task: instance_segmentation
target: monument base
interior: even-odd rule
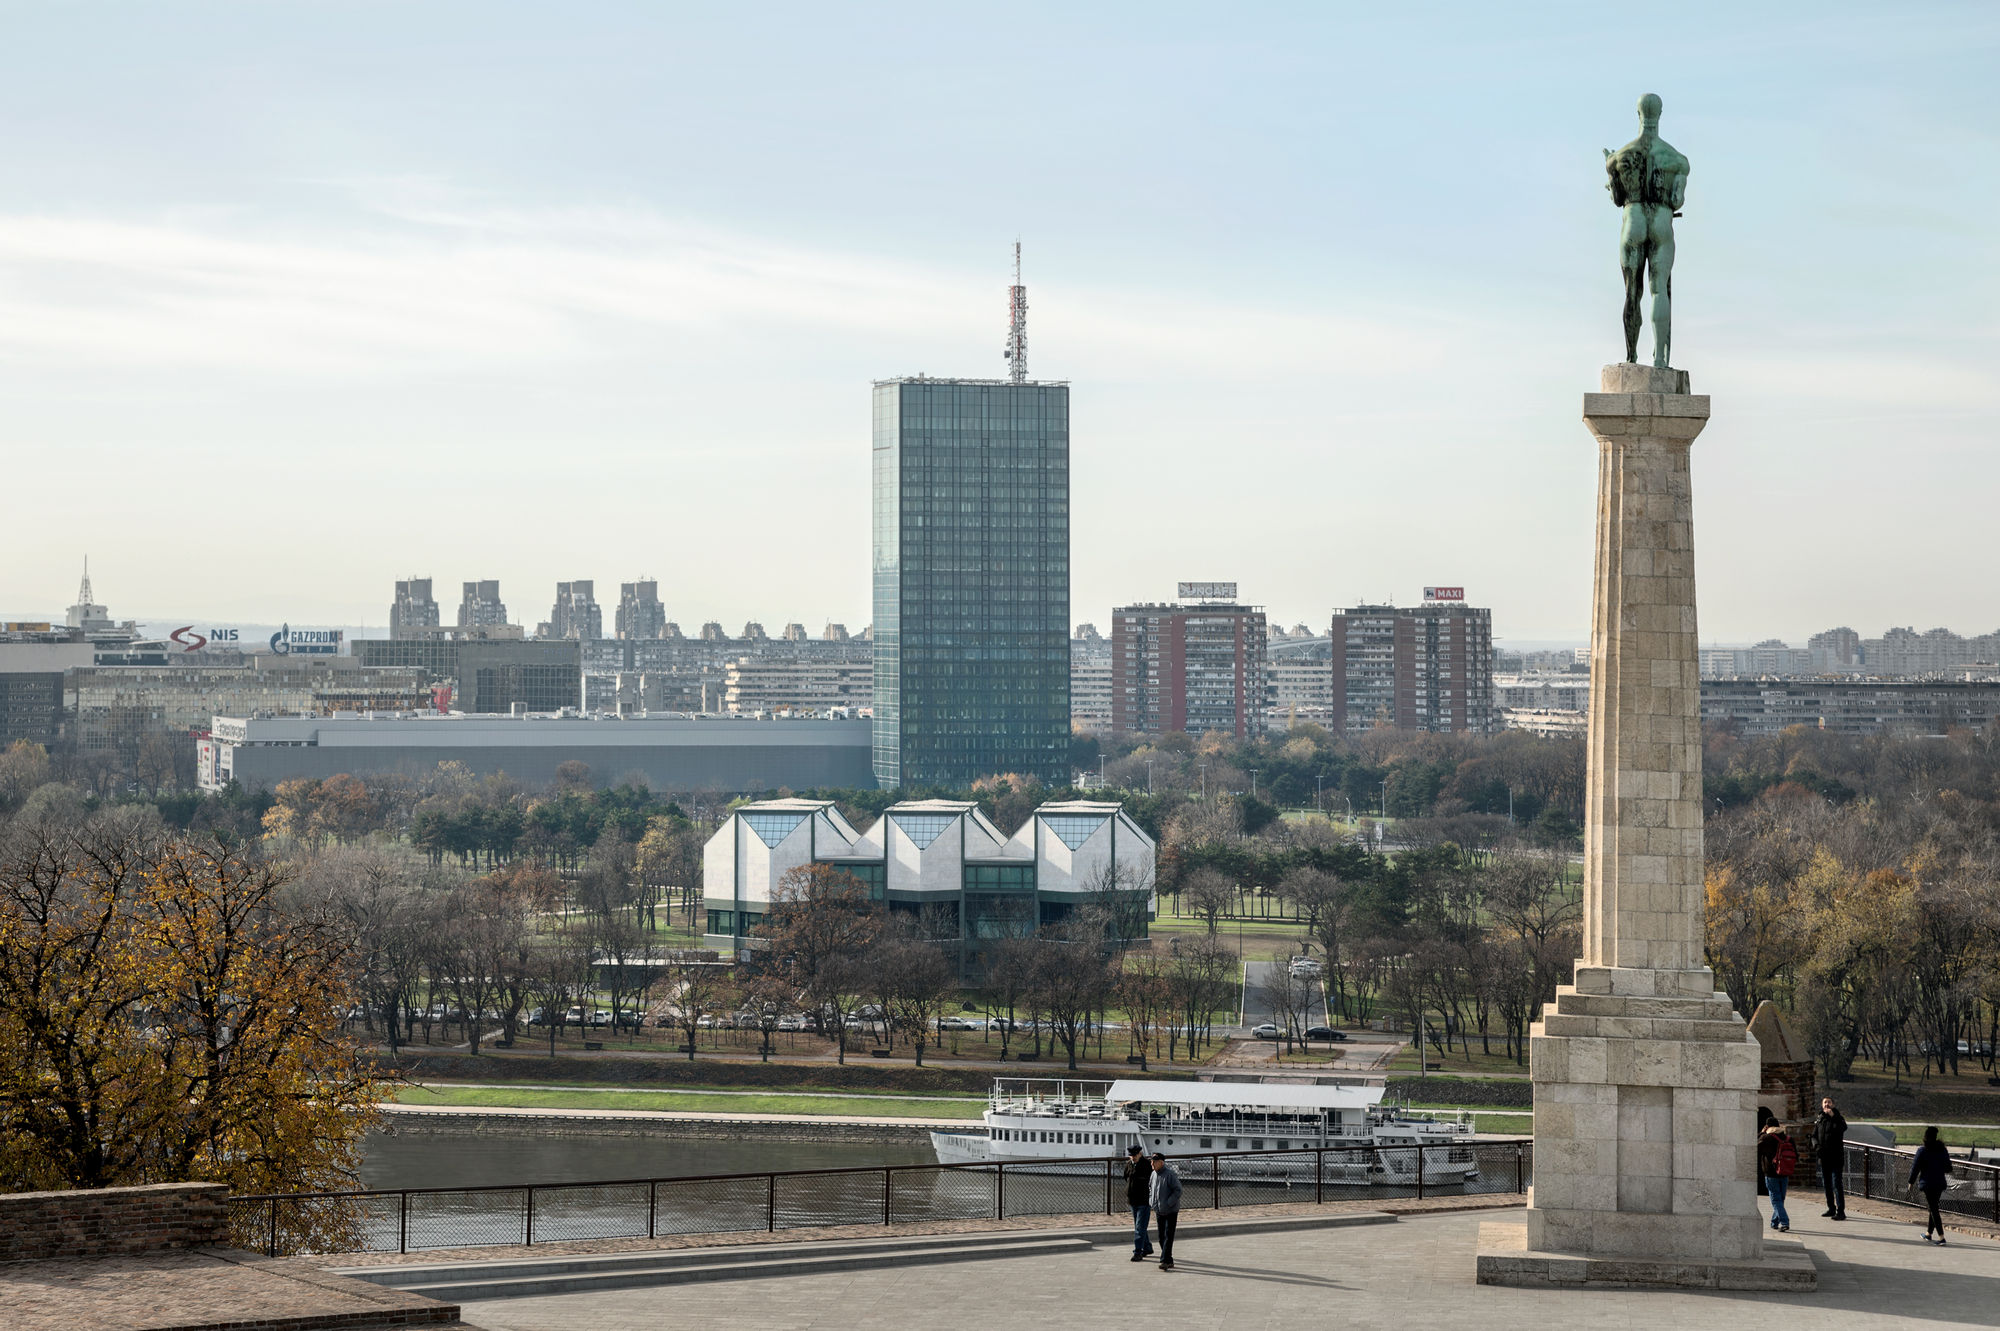
[[[1737,1259],[1584,1255],[1530,1250],[1527,1245],[1527,1225],[1519,1223],[1487,1222],[1480,1224],[1475,1274],[1478,1284],[1530,1288],[1682,1288],[1769,1292],[1811,1293],[1817,1290],[1817,1269],[1802,1243],[1786,1240],[1765,1240],[1761,1257]]]

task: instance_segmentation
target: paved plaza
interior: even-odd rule
[[[1210,1238],[1185,1230],[1174,1273],[1163,1273],[1112,1248],[1073,1254],[465,1304],[464,1319],[489,1331],[654,1331],[663,1326],[728,1326],[733,1331],[803,1331],[807,1328],[986,1328],[1029,1329],[1200,1328],[1204,1331],[1294,1331],[1307,1326],[1546,1331],[1564,1325],[1663,1331],[1673,1328],[1810,1327],[1815,1331],[1882,1327],[2000,1326],[2000,1242],[1956,1233],[1944,1250],[1927,1246],[1911,1223],[1860,1217],[1839,1225],[1814,1219],[1794,1226],[1821,1267],[1820,1291],[1810,1295],[1759,1295],[1661,1291],[1548,1291],[1476,1286],[1472,1276],[1477,1227],[1492,1212],[1403,1217],[1398,1223],[1364,1228]]]

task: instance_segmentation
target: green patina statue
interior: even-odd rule
[[[1668,368],[1671,345],[1671,278],[1674,255],[1673,218],[1680,216],[1689,169],[1689,160],[1659,137],[1660,97],[1649,92],[1638,102],[1641,135],[1617,151],[1605,151],[1605,164],[1612,201],[1622,209],[1620,261],[1625,283],[1624,328],[1628,364],[1636,362],[1638,337],[1642,319],[1640,303],[1650,266],[1655,367]]]

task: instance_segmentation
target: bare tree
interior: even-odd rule
[[[665,968],[668,995],[663,1004],[666,1013],[685,1038],[683,1049],[690,1061],[695,1059],[697,1039],[703,1020],[728,1010],[736,995],[730,965],[721,962],[699,959],[690,953],[677,953]]]
[[[883,911],[856,877],[834,865],[815,863],[788,870],[776,885],[768,911],[753,933],[767,955],[765,965],[772,974],[784,977],[796,999],[816,1013],[823,1028],[830,1022],[837,1047],[837,1061],[844,1064],[846,1048],[845,1020],[868,981],[864,957],[883,928]]]
[[[1220,917],[1233,904],[1238,892],[1237,885],[1219,871],[1211,868],[1200,868],[1188,875],[1181,888],[1181,896],[1196,913],[1203,918],[1209,935],[1215,935]]]
[[[1127,950],[1117,961],[1113,981],[1113,994],[1127,1015],[1130,1039],[1143,1071],[1148,1070],[1148,1052],[1161,1017],[1170,1001],[1169,967],[1166,960],[1148,948]]]

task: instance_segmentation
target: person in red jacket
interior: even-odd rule
[[[1785,1203],[1789,1183],[1796,1170],[1798,1159],[1797,1150],[1780,1124],[1773,1122],[1766,1127],[1758,1143],[1760,1171],[1771,1203],[1770,1228],[1779,1232],[1789,1232],[1789,1218]]]

